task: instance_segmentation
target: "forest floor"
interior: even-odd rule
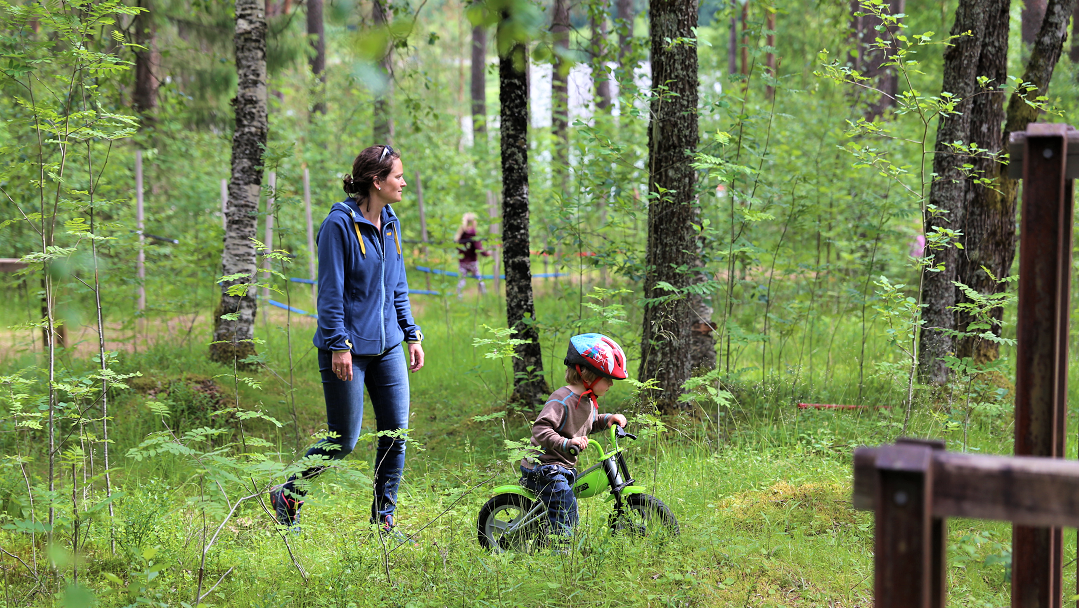
[[[582,523],[569,554],[493,555],[477,546],[476,516],[494,486],[515,482],[519,474],[503,442],[527,437],[531,412],[505,409],[506,374],[500,362],[485,359],[465,336],[483,335],[482,324],[500,325],[498,301],[469,294],[463,302],[433,300],[413,307],[427,334],[428,367],[412,376],[411,443],[398,506],[400,528],[416,543],[386,546],[368,523],[373,416],[365,411],[365,433],[344,470],[325,475],[314,486],[303,510],[303,533],[281,536],[262,501],[249,500],[231,515],[200,502],[214,476],[177,453],[136,460],[128,450],[167,423],[174,433],[223,424],[213,413],[227,406],[263,410],[286,425],[253,424],[244,431],[267,442],[286,461],[301,451],[325,422],[316,361],[310,354],[311,321],[293,315],[293,388],[290,392],[283,310],[274,309],[256,327],[264,339],[264,370],[239,376],[205,359],[208,319],[198,317],[187,340],[191,316],[151,322],[138,354],[126,349],[117,367],[141,373],[112,401],[114,552],[107,519],[97,515],[83,534],[79,552],[59,561],[64,574],[79,568],[79,582],[96,595],[99,606],[126,606],[136,601],[161,606],[193,606],[206,539],[221,526],[202,567],[202,593],[221,580],[202,601],[203,606],[652,606],[872,606],[873,517],[850,507],[852,447],[891,441],[898,432],[901,410],[814,411],[796,409],[795,388],[783,379],[730,386],[737,398],[719,426],[700,410],[662,418],[666,431],[647,433],[627,451],[629,464],[639,483],[669,506],[682,528],[678,538],[637,540],[611,536],[606,526],[611,504],[595,498],[581,501]],[[1004,606],[1009,602],[1010,527],[996,523],[952,519],[948,542],[950,606]],[[6,606],[53,605],[53,595],[41,593],[28,570],[45,571],[45,546],[9,529],[0,532],[0,545],[15,558],[0,554]],[[1008,452],[1009,418],[977,416],[971,430],[971,450]],[[956,450],[957,429],[943,424],[940,411],[927,406],[916,410],[910,434],[948,438]],[[639,428],[654,422],[619,384],[600,408],[626,413]],[[0,495],[5,513],[13,513],[20,481],[7,468]],[[31,363],[29,353],[10,352],[0,360],[0,375]],[[102,481],[91,473],[83,498],[101,495]],[[153,401],[171,408],[167,419],[150,414]],[[1075,537],[1069,534],[1065,561],[1075,559]],[[268,476],[251,482],[258,487],[281,482]],[[538,302],[576,311],[577,304]],[[847,369],[832,372],[836,378],[851,377]]]

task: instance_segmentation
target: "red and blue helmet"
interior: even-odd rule
[[[594,333],[571,336],[567,355],[564,362],[567,367],[580,366],[585,367],[601,376],[618,380],[627,378],[627,361],[625,353],[617,343],[605,335]]]

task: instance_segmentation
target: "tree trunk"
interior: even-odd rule
[[[685,270],[699,265],[697,234],[693,226],[700,223],[698,202],[695,195],[696,175],[691,163],[699,141],[697,108],[698,100],[698,60],[696,47],[689,44],[668,45],[669,40],[694,38],[699,6],[695,0],[650,0],[651,83],[666,83],[669,89],[661,93],[653,88],[649,130],[649,190],[654,199],[648,204],[648,229],[644,291],[646,303],[642,332],[642,360],[639,373],[640,380],[657,379],[660,389],[653,394],[661,411],[678,408],[683,383],[691,376],[691,328],[695,320],[685,293],[661,303],[652,300],[674,295],[658,286],[663,281],[678,289],[685,288],[695,280],[695,272]]]
[[[852,28],[855,41],[852,63],[861,74],[871,80],[870,84],[882,92],[881,96],[870,102],[865,114],[866,120],[872,121],[881,116],[893,105],[893,100],[898,90],[898,74],[894,68],[884,64],[888,59],[886,50],[872,47],[877,37],[886,38],[886,32],[878,32],[876,28],[881,25],[880,19],[870,13],[857,17],[856,12],[867,12],[861,9],[860,0],[851,0]],[[887,0],[888,14],[902,14],[905,9],[905,0]]]
[[[979,59],[985,34],[988,11],[984,8],[985,0],[960,0],[951,33],[955,37],[944,53],[942,92],[950,93],[960,100],[954,115],[942,116],[938,129],[932,170],[936,177],[930,187],[929,204],[945,212],[935,217],[928,214],[922,220],[927,235],[938,226],[962,232],[966,197],[970,181],[959,171],[969,157],[953,153],[947,144],[970,141],[973,95],[978,91]],[[952,309],[955,303],[958,249],[950,246],[934,251],[926,250],[925,255],[933,255],[933,266],[944,265],[941,272],[924,271],[923,294],[923,325],[919,341],[919,374],[922,382],[943,384],[949,376],[942,358],[954,351],[954,340],[944,332],[955,330],[955,315]],[[973,35],[959,35],[968,31]]]
[[[156,47],[156,28],[153,22],[153,5],[152,0],[139,0],[138,6],[144,10],[135,17],[133,22],[134,42],[140,47],[134,47],[135,63],[135,81],[132,96],[132,107],[139,113],[145,115],[151,112],[156,106],[159,81],[154,71],[160,63]]]
[[[606,71],[607,12],[608,8],[607,2],[603,0],[599,0],[590,7],[590,25],[591,41],[592,75],[595,85],[596,105],[597,113],[609,113],[612,103],[609,78]]]
[[[554,137],[554,152],[556,176],[555,181],[560,181],[557,176],[568,163],[568,73],[571,64],[560,53],[568,50],[569,38],[569,13],[568,0],[554,0],[551,30],[556,52],[552,75],[552,129]]]
[[[1023,6],[1021,12],[1021,34],[1024,47],[1028,47],[1034,44],[1043,21],[1046,14],[1048,0],[1023,0]]]
[[[528,83],[527,78],[528,54],[524,44],[515,41],[499,59],[501,154],[503,188],[502,213],[507,323],[515,332],[515,337],[529,342],[515,347],[513,400],[533,406],[542,404],[548,395],[548,388],[543,375],[543,366],[538,331],[532,322],[535,318],[530,263],[528,148]],[[509,18],[505,12],[499,26],[500,30]],[[499,31],[499,39],[507,34]]]
[[[728,75],[738,73],[738,33],[737,0],[730,0],[732,9],[729,29],[728,52]]]
[[[323,11],[323,0],[307,0],[307,31],[313,52],[309,60],[310,68],[315,80],[314,84],[312,114],[326,114],[325,89],[325,72],[326,56]]]
[[[486,143],[486,62],[487,30],[484,24],[473,26],[471,52],[471,109],[473,124],[474,144]]]
[[[1001,288],[981,267],[987,268],[997,279],[1009,275],[1014,249],[1015,225],[996,212],[998,194],[993,187],[970,182],[966,195],[962,242],[965,248],[958,253],[957,280],[983,294],[997,293]],[[1006,149],[1002,131],[1005,118],[1003,90],[991,94],[985,93],[975,96],[970,110],[971,116],[970,141],[991,154],[968,158],[976,175],[995,181],[999,178],[1002,166],[992,155]],[[988,0],[985,4],[988,13],[977,75],[989,78],[994,89],[1007,84],[1007,60],[1009,29],[1009,0]],[[980,364],[998,356],[997,343],[965,336],[958,341],[955,351],[957,357],[972,357]],[[965,330],[973,320],[969,315],[959,313],[956,317],[957,330]],[[967,300],[961,290],[956,289],[955,302],[960,303]],[[993,314],[999,321],[1002,317],[1002,309]],[[1010,217],[1014,222],[1014,206]]]
[[[394,133],[394,124],[392,112],[393,81],[392,53],[393,47],[392,37],[388,37],[387,47],[384,55],[379,62],[381,72],[385,83],[383,89],[375,95],[373,113],[373,141],[379,144],[392,144]],[[375,0],[373,4],[373,20],[377,27],[385,28],[388,36],[388,26],[389,16],[386,8],[383,4],[383,0]]]
[[[256,236],[256,222],[262,178],[262,157],[268,134],[266,75],[266,21],[261,0],[236,0],[235,54],[238,78],[238,92],[232,103],[236,116],[236,124],[232,145],[231,173],[227,211],[227,226],[222,257],[222,273],[227,276],[242,273],[248,276],[222,283],[222,299],[215,313],[214,343],[210,346],[210,358],[215,361],[229,363],[255,353],[253,338],[254,319],[257,307],[254,289],[248,289],[245,296],[229,296],[227,288],[235,284],[253,282],[256,276],[256,263],[254,247],[250,239]],[[237,318],[229,320],[222,316],[236,312]]]
[[[748,27],[749,9],[750,0],[744,0],[743,2],[740,20],[741,24],[742,38],[740,51],[741,71],[742,75],[748,76],[750,71],[749,58],[749,41],[747,27]]]
[[[629,82],[632,82],[632,66],[626,65],[627,57],[632,53],[631,43],[633,32],[634,18],[632,14],[632,0],[616,0],[616,17],[618,21],[618,41],[619,47],[618,58],[620,70],[624,71],[628,74]]]
[[[1007,276],[1014,259],[1018,181],[1008,177],[1006,170],[999,172],[995,189],[982,188],[976,191],[977,196],[972,200],[966,224],[966,239],[973,249],[965,254],[971,259],[961,267],[960,281],[986,294],[1001,292],[1005,288],[993,281],[979,268],[984,265],[999,277]],[[1049,0],[1041,26],[1036,37],[1021,80],[1037,86],[1037,91],[1026,94],[1029,100],[1046,94],[1054,69],[1063,51],[1069,18],[1075,9],[1076,0]],[[1004,127],[997,149],[1005,148],[1012,132],[1025,130],[1029,123],[1036,121],[1039,111],[1026,103],[1020,95],[1014,94],[1009,98]],[[977,361],[993,360],[999,355],[997,345],[983,340],[972,340],[959,346],[959,356],[971,356]],[[1001,319],[999,309],[995,317]]]

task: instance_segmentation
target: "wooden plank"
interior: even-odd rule
[[[1009,135],[1009,150],[1010,160],[1008,168],[1009,176],[1014,179],[1024,178],[1022,173],[1024,163],[1026,142],[1028,135],[1033,135],[1032,130],[1040,136],[1044,136],[1044,130],[1048,127],[1053,127],[1054,125],[1039,123],[1031,123],[1024,132],[1014,132]],[[1068,143],[1068,151],[1065,178],[1070,179],[1079,178],[1079,131],[1074,130],[1070,125],[1066,125],[1066,135]]]
[[[1018,456],[1063,457],[1067,362],[1061,358],[1066,352],[1069,267],[1061,266],[1070,262],[1071,222],[1070,198],[1064,194],[1071,181],[1066,178],[1068,142],[1068,126],[1061,124],[1031,124],[1027,130],[1023,163],[1023,198],[1020,230],[1016,369],[1015,444],[1014,453]],[[1060,607],[1062,554],[1060,529],[1015,525],[1013,529],[1013,583],[1012,606],[1016,608]]]
[[[314,237],[311,207],[311,196],[309,170],[307,166],[303,167],[303,192],[308,253],[307,257],[308,261],[309,279],[317,282],[316,266],[317,250],[315,246]],[[311,289],[313,306],[317,309],[317,283],[312,285]]]
[[[429,239],[426,220],[421,173],[417,170],[415,174],[417,197],[417,205],[418,209],[422,244],[422,252],[424,264],[429,266],[428,244]],[[430,274],[425,274],[426,286],[426,290],[431,292]]]
[[[931,511],[934,517],[964,517],[1013,522],[1028,526],[1079,527],[1079,461],[1037,457],[1013,457],[942,452],[934,452],[932,456],[934,498]],[[862,448],[856,449],[854,457],[854,489],[853,504],[856,509],[871,510],[876,508],[877,469],[876,462],[881,448]]]
[[[934,479],[933,447],[927,445],[899,444],[880,447],[875,460],[876,488],[874,605],[878,608],[944,608],[944,564],[940,559],[943,555],[943,520],[933,517]]]
[[[0,258],[0,273],[7,273],[16,272],[26,268],[27,265],[18,258]]]
[[[144,311],[146,306],[145,283],[145,263],[144,244],[145,240],[144,233],[144,211],[142,150],[136,150],[135,155],[136,206],[136,225],[139,243],[136,262],[137,296],[137,311]]]

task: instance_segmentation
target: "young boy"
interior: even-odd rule
[[[600,334],[591,333],[572,336],[565,361],[567,386],[558,389],[549,397],[533,427],[531,443],[538,448],[533,455],[522,460],[522,486],[534,492],[546,506],[552,534],[569,535],[578,522],[577,501],[572,489],[577,477],[576,464],[577,456],[569,454],[571,446],[581,453],[588,445],[587,435],[617,424],[624,427],[628,421],[620,414],[599,414],[597,399],[605,394],[615,379],[626,379],[626,358],[622,349],[611,339]]]

